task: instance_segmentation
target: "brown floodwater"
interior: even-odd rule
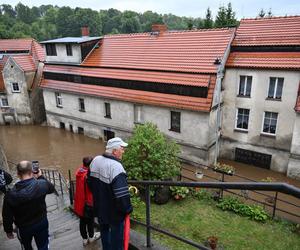
[[[85,156],[95,156],[103,153],[104,148],[102,140],[93,139],[80,134],[76,134],[60,129],[42,126],[33,126],[29,125],[27,126],[0,126],[0,143],[3,147],[9,162],[17,163],[22,160],[39,160],[41,168],[54,168],[59,170],[67,178],[69,168],[73,175],[75,171],[82,162],[82,158]],[[11,163],[9,167],[13,167]]]
[[[0,143],[3,147],[9,162],[17,163],[22,160],[38,160],[42,168],[53,168],[58,169],[67,178],[70,169],[74,179],[75,171],[81,163],[84,156],[95,156],[104,152],[104,143],[100,140],[90,138],[80,134],[76,134],[60,129],[42,126],[29,126],[0,126]],[[272,177],[279,182],[285,182],[300,188],[300,181],[295,180],[287,177],[283,174],[241,163],[225,160],[223,161],[232,165],[236,168],[236,175],[244,176],[253,180],[260,181],[268,177]],[[220,174],[208,170],[204,170],[205,177],[202,180],[196,179],[195,174],[197,168],[189,165],[183,164],[183,170],[182,172],[183,180],[206,181],[216,181],[212,178],[220,179]],[[279,194],[278,199],[286,200],[296,205],[289,205],[280,201],[276,202],[279,209],[287,210],[297,215],[300,215],[300,199],[283,194]],[[300,217],[290,216],[277,210],[275,215],[281,215],[287,218],[300,223]],[[226,176],[225,181],[249,181],[236,176]],[[249,197],[265,202],[266,197],[250,192]],[[272,196],[275,192],[263,192]],[[272,212],[272,206],[265,207]],[[11,163],[10,167],[15,167]]]

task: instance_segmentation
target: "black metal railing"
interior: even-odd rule
[[[266,208],[268,208],[273,219],[276,216],[283,217],[296,222],[299,222],[300,216],[300,200],[297,204],[286,199],[288,198],[274,190],[274,195],[267,194],[256,190],[241,190],[241,194],[230,190],[224,189],[220,189],[219,196],[221,199],[225,193],[232,194],[250,201],[262,205]],[[259,181],[237,174],[231,175],[227,175],[223,173],[218,173],[214,171],[212,167],[202,166],[204,167],[195,167],[195,169],[199,169],[203,174],[203,180],[207,179],[212,180],[219,182],[224,182],[229,181],[231,182],[235,181],[255,183]],[[184,179],[191,180],[195,181],[198,178],[190,178],[187,176],[180,176]],[[185,168],[186,172],[187,171],[195,172],[196,171]],[[277,213],[280,212],[281,214]]]
[[[300,189],[291,185],[285,183],[281,183],[249,182],[184,182],[157,181],[135,181],[131,180],[127,182],[132,185],[137,185],[145,187],[146,221],[146,222],[139,221],[134,219],[130,219],[134,222],[142,226],[146,227],[146,245],[148,248],[152,246],[151,241],[151,232],[152,230],[163,234],[173,238],[187,244],[197,248],[206,250],[210,249],[200,244],[172,233],[166,230],[157,227],[151,224],[151,207],[150,186],[180,186],[196,188],[202,187],[202,188],[226,190],[229,191],[228,189],[233,190],[251,190],[276,191],[276,197],[278,193],[283,193],[294,197],[300,200]],[[70,203],[73,204],[74,194],[74,188],[76,181],[71,180],[71,172],[69,171],[69,178],[70,187],[69,191],[70,197]],[[276,210],[276,204],[275,207]]]

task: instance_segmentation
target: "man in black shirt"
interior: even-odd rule
[[[42,176],[41,171],[33,176],[32,169],[32,163],[28,161],[21,161],[17,166],[17,173],[20,179],[10,191],[8,191],[4,199],[2,214],[3,220],[3,226],[8,238],[10,239],[14,238],[13,231],[13,222],[17,227],[21,243],[25,249],[32,250],[31,242],[33,237],[39,250],[49,249],[49,235],[47,214],[45,198],[47,194],[53,193],[55,190],[54,186]]]

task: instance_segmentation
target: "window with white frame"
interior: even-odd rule
[[[57,92],[55,92],[56,103],[57,107],[63,107],[62,104],[62,98],[61,93]]]
[[[282,96],[282,92],[283,86],[284,78],[270,77],[269,87],[268,94],[268,98],[280,100]]]
[[[248,109],[238,108],[236,114],[236,123],[235,128],[239,130],[248,130],[249,120],[250,110]]]
[[[18,82],[12,82],[11,84],[12,92],[17,93],[21,92],[20,91],[20,87]]]
[[[264,112],[264,117],[263,124],[262,133],[271,134],[275,135],[276,133],[277,123],[278,117],[278,113],[272,112]]]
[[[85,103],[83,98],[79,98],[78,101],[79,99],[79,111],[84,112],[85,112]]]
[[[1,107],[9,107],[8,99],[6,97],[2,97],[1,100]]]
[[[241,75],[240,78],[239,90],[238,95],[241,96],[250,97],[251,95],[252,80],[252,76],[247,76]]]
[[[104,117],[106,118],[110,118],[111,120],[111,108],[110,103],[105,102],[104,104],[105,108],[105,116]]]
[[[143,123],[142,110],[142,105],[134,105],[134,123]]]

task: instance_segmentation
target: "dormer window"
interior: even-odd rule
[[[47,56],[55,56],[57,55],[56,48],[55,44],[48,43],[47,45],[46,43],[46,52]]]
[[[72,56],[73,55],[72,52],[72,45],[70,44],[66,44],[66,52],[67,56]]]

